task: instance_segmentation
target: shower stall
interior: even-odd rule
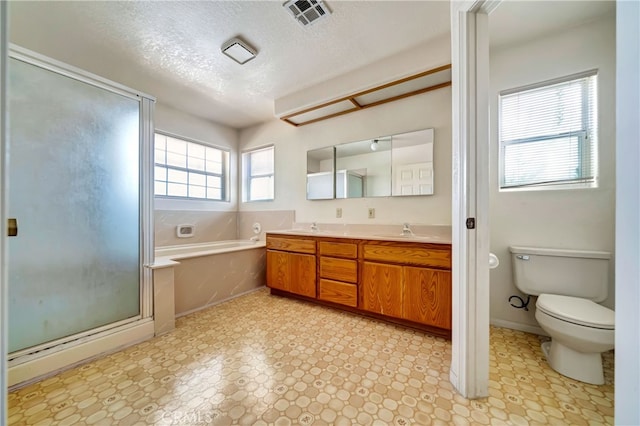
[[[8,222],[5,240],[8,287],[8,330],[9,386],[84,359],[148,337],[152,322],[151,275],[144,265],[152,261],[153,242],[151,178],[152,122],[154,98],[18,47],[12,47],[9,54],[7,99],[8,137],[4,187]]]

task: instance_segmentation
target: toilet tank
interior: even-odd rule
[[[530,295],[537,295],[545,293],[579,297],[599,302],[605,301],[608,293],[609,265],[610,253],[602,251],[591,251],[539,248],[514,246],[510,248],[512,263],[513,277],[517,288],[524,293]]]

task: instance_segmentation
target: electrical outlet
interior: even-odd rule
[[[341,218],[342,216],[342,208],[336,208],[336,218]]]
[[[375,209],[373,208],[369,208],[368,211],[368,218],[371,219],[375,218]]]

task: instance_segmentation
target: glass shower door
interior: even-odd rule
[[[9,352],[20,351],[140,315],[140,100],[13,58],[9,62],[8,112],[9,148],[8,217],[16,219],[17,235],[8,239]]]

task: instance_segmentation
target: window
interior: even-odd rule
[[[262,201],[274,199],[274,147],[271,146],[246,152],[242,154],[243,168],[243,201]]]
[[[159,196],[224,201],[228,201],[227,189],[229,160],[229,152],[203,144],[185,140],[163,134],[155,133],[155,195]]]
[[[557,80],[523,88],[502,92],[499,97],[500,125],[499,129],[501,170],[500,189],[556,186],[566,188],[568,184],[572,186],[591,187],[597,186],[597,77],[595,70]]]

